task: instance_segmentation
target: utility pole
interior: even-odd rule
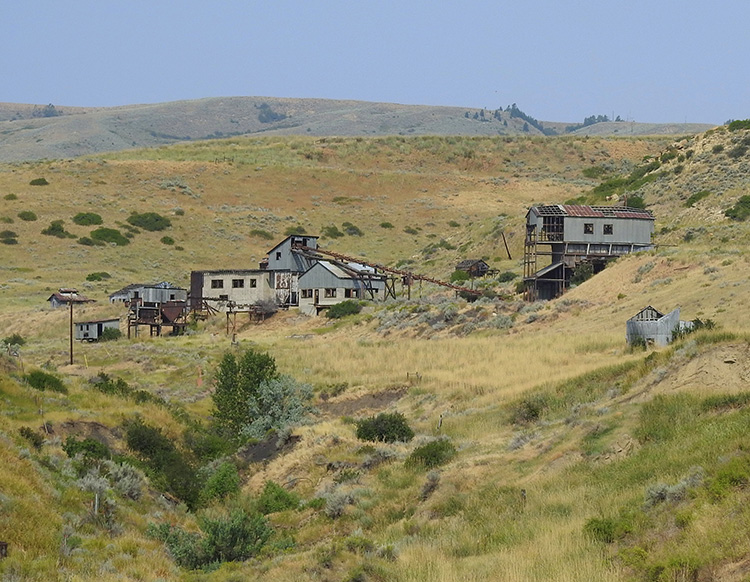
[[[71,295],[69,303],[70,307],[69,312],[69,350],[70,358],[69,362],[71,366],[73,363],[73,299]]]

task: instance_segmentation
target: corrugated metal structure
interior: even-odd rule
[[[665,346],[671,343],[674,332],[683,328],[690,327],[691,322],[680,322],[680,309],[677,308],[665,315],[650,305],[640,311],[626,322],[626,335],[627,343],[631,345],[635,343],[642,342],[648,345]]]
[[[119,330],[120,318],[110,318],[112,319],[95,320],[79,322],[75,322],[75,339],[77,340],[93,342],[100,339],[104,330],[109,328]]]
[[[372,300],[384,298],[386,286],[386,275],[376,274],[374,269],[361,264],[353,263],[342,264],[326,260],[320,260],[299,278],[300,297],[299,304],[300,311],[309,315],[317,315],[324,309],[348,299],[368,299]]]
[[[528,300],[551,299],[562,294],[570,284],[571,275],[581,263],[591,263],[595,272],[604,268],[607,261],[626,254],[652,248],[651,237],[654,231],[654,218],[650,210],[613,206],[553,205],[530,207],[527,216],[524,259],[524,275]]]

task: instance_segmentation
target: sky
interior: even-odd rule
[[[581,122],[590,115],[620,116],[624,121],[718,123],[750,117],[750,3],[746,0],[630,0],[626,2],[611,0],[282,0],[0,0],[0,102],[64,106],[113,106],[232,96],[346,99],[376,102],[495,109],[513,104],[540,121]]]

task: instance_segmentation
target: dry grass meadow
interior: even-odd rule
[[[10,542],[10,556],[0,562],[2,580],[377,580],[420,581],[745,580],[750,567],[746,541],[750,463],[746,452],[749,294],[747,227],[722,215],[747,190],[731,159],[708,168],[716,143],[733,137],[719,132],[676,142],[692,156],[663,162],[669,173],[638,191],[656,214],[657,250],[621,259],[555,301],[526,304],[520,298],[469,303],[431,285],[338,322],[283,311],[260,325],[238,319],[237,347],[233,347],[222,316],[200,323],[187,335],[76,345],[73,366],[68,363],[68,312],[50,310],[45,300],[58,286],[75,287],[98,301],[76,311],[76,319],[122,315],[122,308],[107,303],[107,294],[129,283],[167,280],[186,287],[191,269],[252,268],[292,226],[313,234],[350,221],[364,234],[321,239],[322,247],[447,280],[460,258],[482,257],[501,272],[520,273],[526,208],[535,203],[560,203],[589,193],[601,180],[585,177],[584,169],[600,166],[607,176],[621,175],[675,147],[667,138],[298,138],[232,139],[76,159],[0,166],[0,217],[19,243],[0,246],[0,338],[17,332],[27,340],[19,358],[3,357],[0,390],[0,539]],[[314,386],[317,412],[310,423],[293,428],[294,444],[268,461],[241,465],[242,493],[222,504],[193,512],[171,503],[152,486],[138,501],[118,499],[115,528],[90,520],[91,494],[76,487],[62,445],[67,435],[97,435],[114,450],[127,454],[122,426],[140,417],[180,443],[191,422],[209,423],[213,373],[224,352],[251,348],[271,353],[281,371]],[[307,501],[337,494],[351,500],[335,518],[313,504],[268,515],[276,534],[257,558],[196,571],[178,568],[161,543],[147,535],[148,524],[168,522],[197,532],[201,516],[250,503],[271,479]],[[649,303],[664,312],[680,306],[683,319],[711,320],[717,326],[654,352],[627,349],[624,321]],[[71,222],[77,212],[98,212],[107,227],[122,229],[133,211],[168,215],[173,226],[164,232],[132,232],[127,246],[88,247],[75,242],[91,230]],[[416,434],[414,441],[365,447],[355,436],[355,420],[383,411],[403,413]],[[169,403],[138,402],[94,391],[87,380],[103,371]],[[447,437],[458,454],[431,472],[405,462],[416,446]],[[54,371],[70,389],[67,395],[39,392],[22,382],[21,368]],[[57,429],[36,452],[17,433],[22,426],[40,427],[45,421]],[[694,208],[683,202],[697,188],[691,178],[714,189]],[[77,238],[60,239],[39,233],[56,219]],[[515,283],[483,282],[512,295]],[[104,281],[86,281],[96,271],[112,275]],[[18,218],[22,211],[34,212],[36,221]],[[44,176],[48,186],[29,185]],[[689,480],[698,466],[702,479]]]

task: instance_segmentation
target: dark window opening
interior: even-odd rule
[[[604,224],[603,227],[603,234],[606,235],[612,235],[613,233],[613,225],[611,224]]]
[[[235,288],[244,288],[246,282],[242,279],[233,279],[232,282],[232,287]]]
[[[335,298],[336,296],[336,291],[338,291],[334,288],[326,288],[325,291],[325,295],[323,295],[327,298]]]
[[[594,234],[594,227],[593,223],[584,223],[584,234]]]
[[[281,257],[282,253],[280,252],[276,252],[276,260],[281,260]]]
[[[229,296],[225,294],[220,294],[219,296],[219,300],[227,301],[229,300]]]
[[[223,280],[211,280],[211,288],[214,289],[221,289],[224,287]]]
[[[257,280],[253,278],[253,279],[248,280],[250,281],[250,287],[253,288],[257,288]]]

